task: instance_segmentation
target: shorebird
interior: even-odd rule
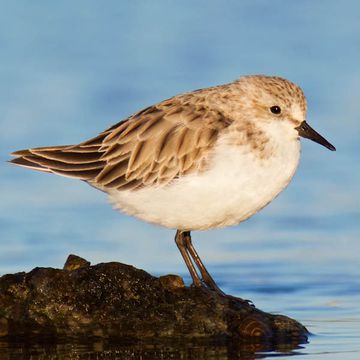
[[[128,117],[91,139],[75,145],[52,146],[16,151],[11,162],[20,166],[82,180],[96,188],[106,192],[115,208],[148,222],[177,230],[175,240],[196,287],[202,287],[223,294],[207,270],[192,244],[190,231],[214,229],[237,224],[249,218],[269,203],[288,185],[296,170],[300,157],[300,144],[299,137],[308,138],[334,151],[335,147],[306,123],[306,99],[301,89],[293,83],[280,77],[259,75],[244,76],[231,83],[198,90],[178,95],[148,107]]]

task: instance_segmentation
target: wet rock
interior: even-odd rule
[[[308,332],[301,324],[285,316],[268,314],[256,308],[249,302],[230,296],[219,296],[215,292],[185,286],[181,276],[169,275],[158,278],[131,266],[115,262],[92,265],[84,259],[71,255],[68,259],[63,269],[43,268],[36,268],[29,272],[5,275],[0,278],[0,337],[19,336],[27,337],[38,336],[58,338],[67,337],[114,339],[190,338],[226,340],[227,339],[246,340],[258,342],[298,343],[306,341]]]
[[[159,277],[159,281],[162,286],[170,290],[174,290],[180,288],[184,288],[185,286],[183,279],[180,276],[176,275],[172,275],[168,274],[170,275],[161,276]]]
[[[87,267],[90,266],[91,263],[83,258],[76,255],[70,254],[67,259],[64,265],[63,269],[66,270],[70,271],[78,269],[83,267]]]

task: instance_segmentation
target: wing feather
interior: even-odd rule
[[[190,98],[188,94],[177,96],[145,109],[116,124],[92,139],[86,141],[76,145],[59,146],[21,150],[12,154],[18,157],[10,161],[18,165],[81,179],[102,190],[113,189],[123,190],[140,188],[153,185],[165,185],[178,177],[203,169],[210,153],[218,138],[220,131],[230,125],[232,121],[219,111],[211,109],[207,106],[206,95],[196,91]]]
[[[108,167],[111,167],[111,185],[119,189],[124,189],[125,180],[131,181],[136,180],[141,181],[143,187],[155,184],[160,185],[166,184],[181,175],[185,175],[190,172],[199,170],[203,168],[207,156],[216,142],[220,131],[231,124],[231,121],[218,111],[207,109],[205,105],[199,101],[195,104],[182,101],[181,97],[177,97],[156,105],[132,116],[128,122],[123,123],[105,138],[103,144],[104,153],[102,159],[106,161],[106,165],[94,181],[95,186],[105,187],[109,186],[108,177]],[[113,165],[119,161],[122,165],[120,171]],[[127,161],[127,169],[124,175],[124,161]],[[115,179],[117,173],[119,181]]]
[[[49,159],[45,157],[35,156],[31,155],[29,156],[24,156],[22,159],[29,161],[31,163],[36,164],[44,168],[50,168],[54,170],[70,171],[90,170],[101,169],[104,164],[102,161],[90,162],[86,162],[79,164],[68,163]]]
[[[48,151],[33,149],[31,151],[32,154],[41,158],[52,160],[57,160],[62,162],[66,164],[68,163],[73,164],[77,164],[81,165],[81,164],[94,162],[98,161],[99,157],[98,152],[83,153],[75,152],[53,151]]]

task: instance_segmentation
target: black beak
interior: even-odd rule
[[[333,145],[329,143],[329,142],[313,129],[310,126],[306,121],[303,121],[300,125],[294,129],[298,130],[299,136],[304,137],[302,138],[307,138],[322,145],[332,151],[335,151],[336,149]]]

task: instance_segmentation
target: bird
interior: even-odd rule
[[[298,166],[301,150],[300,138],[308,138],[334,152],[336,148],[311,127],[306,120],[307,106],[306,97],[298,85],[282,77],[263,75],[245,75],[232,82],[180,94],[150,106],[131,115],[92,138],[78,144],[30,148],[13,152],[10,162],[23,167],[81,180],[106,193],[114,208],[144,221],[176,230],[175,241],[191,276],[193,286],[225,295],[206,268],[192,243],[191,232],[208,230],[239,224],[254,215],[268,204],[287,187]]]

